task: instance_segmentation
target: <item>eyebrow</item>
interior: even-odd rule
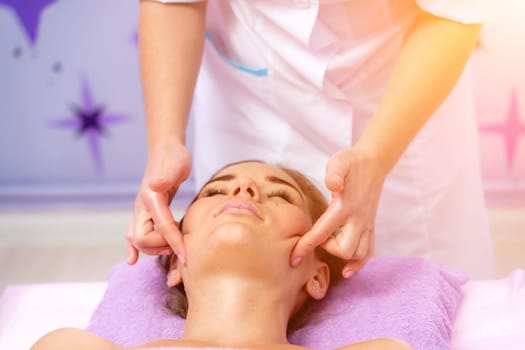
[[[222,175],[211,179],[205,183],[202,187],[203,188],[209,184],[220,181],[230,181],[234,179],[235,177],[234,175],[230,174],[225,174],[227,175]]]
[[[294,185],[288,181],[279,177],[271,175],[265,177],[265,180],[272,183],[285,185],[295,190],[301,197],[304,201],[304,196],[302,192]],[[203,187],[203,188],[208,185],[215,182],[224,181],[230,181],[236,178],[236,176],[232,174],[226,174],[224,175],[218,176],[209,180]]]

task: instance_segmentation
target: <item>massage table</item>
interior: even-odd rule
[[[63,327],[86,328],[95,309],[103,297],[107,285],[104,281],[93,283],[65,283],[22,285],[8,285],[0,299],[0,349],[19,350],[28,349],[43,335],[52,330]],[[469,281],[462,286],[463,296],[455,317],[452,335],[452,350],[525,350],[525,270],[517,269],[502,279],[478,281]]]

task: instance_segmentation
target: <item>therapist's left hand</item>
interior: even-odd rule
[[[363,266],[373,252],[374,240],[374,225],[377,208],[385,177],[387,173],[378,158],[371,152],[355,147],[351,149],[338,151],[329,159],[326,170],[325,184],[332,194],[332,199],[327,209],[308,232],[299,240],[291,254],[291,263],[293,267],[299,265],[303,257],[322,244],[326,251],[347,261],[342,273],[345,278],[349,277]]]

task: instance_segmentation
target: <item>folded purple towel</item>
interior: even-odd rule
[[[420,258],[412,257],[377,257],[371,259],[363,269],[349,280],[345,280],[331,290],[326,298],[314,306],[309,324],[289,335],[290,342],[319,350],[330,349],[365,340],[386,337],[392,337],[404,340],[419,350],[441,350],[450,348],[452,322],[461,297],[461,285],[467,281],[466,275]],[[171,314],[165,307],[165,276],[155,259],[143,259],[132,268],[124,262],[114,266],[109,273],[107,290],[104,297],[93,316],[87,330],[122,345],[132,346],[160,339],[179,339],[183,333],[184,320]]]

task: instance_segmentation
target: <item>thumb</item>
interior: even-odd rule
[[[191,156],[185,147],[181,146],[177,151],[173,157],[168,160],[155,160],[148,164],[147,172],[148,176],[144,175],[150,189],[156,192],[161,192],[172,191],[173,189],[177,190],[178,186],[189,177],[191,170]]]
[[[332,192],[341,192],[343,189],[346,176],[350,173],[351,168],[349,160],[349,150],[340,150],[333,155],[328,161],[326,168],[326,172],[325,183],[326,187]]]
[[[148,183],[149,188],[155,192],[168,192],[173,190],[174,188],[176,191],[181,182],[185,180],[189,174],[189,171],[182,166],[171,168],[167,167],[160,172],[160,175],[151,177]]]
[[[165,176],[159,176],[152,178],[149,182],[149,188],[155,192],[164,192],[172,190],[173,188],[178,186],[174,186],[172,179],[169,179]]]

